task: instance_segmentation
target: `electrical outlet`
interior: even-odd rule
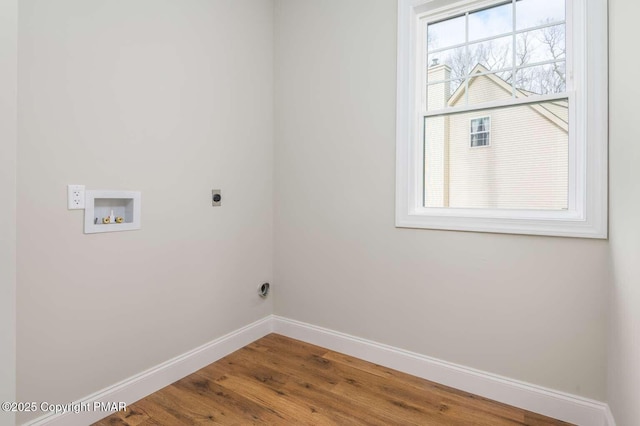
[[[85,185],[68,185],[68,209],[85,209]]]

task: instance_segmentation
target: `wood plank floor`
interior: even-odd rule
[[[98,422],[96,426],[119,425],[135,426],[216,424],[229,425],[267,424],[272,425],[468,425],[480,426],[521,425],[539,426],[546,425],[567,425],[565,423],[489,400],[296,340],[275,334],[271,334],[129,406],[126,412],[117,413]]]

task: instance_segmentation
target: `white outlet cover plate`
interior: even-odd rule
[[[68,185],[68,210],[77,209],[85,209],[85,185]]]

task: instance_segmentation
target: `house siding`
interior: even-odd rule
[[[566,209],[568,202],[568,136],[566,121],[567,108],[560,103],[559,104],[527,105],[450,115],[446,117],[447,125],[444,117],[430,118],[427,123],[425,150],[426,180],[426,205],[437,207],[514,209]],[[471,78],[468,93],[469,105],[511,97],[511,93],[488,75]],[[433,200],[428,195],[434,184],[429,182],[429,168],[434,162],[428,158],[430,153],[438,150],[430,145],[448,147],[439,149],[448,154],[447,196]],[[470,122],[472,118],[491,117],[490,130],[490,146],[470,148]],[[449,104],[455,106],[464,105],[466,96],[462,87]],[[436,205],[445,197],[449,202]],[[448,129],[438,130],[444,124]]]

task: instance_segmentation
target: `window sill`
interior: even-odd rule
[[[570,211],[550,211],[504,210],[501,215],[499,210],[454,209],[422,208],[417,212],[410,213],[396,212],[396,228],[409,228],[443,230],[474,232],[515,234],[602,239],[607,239],[607,229],[606,224],[596,218],[588,220]]]

